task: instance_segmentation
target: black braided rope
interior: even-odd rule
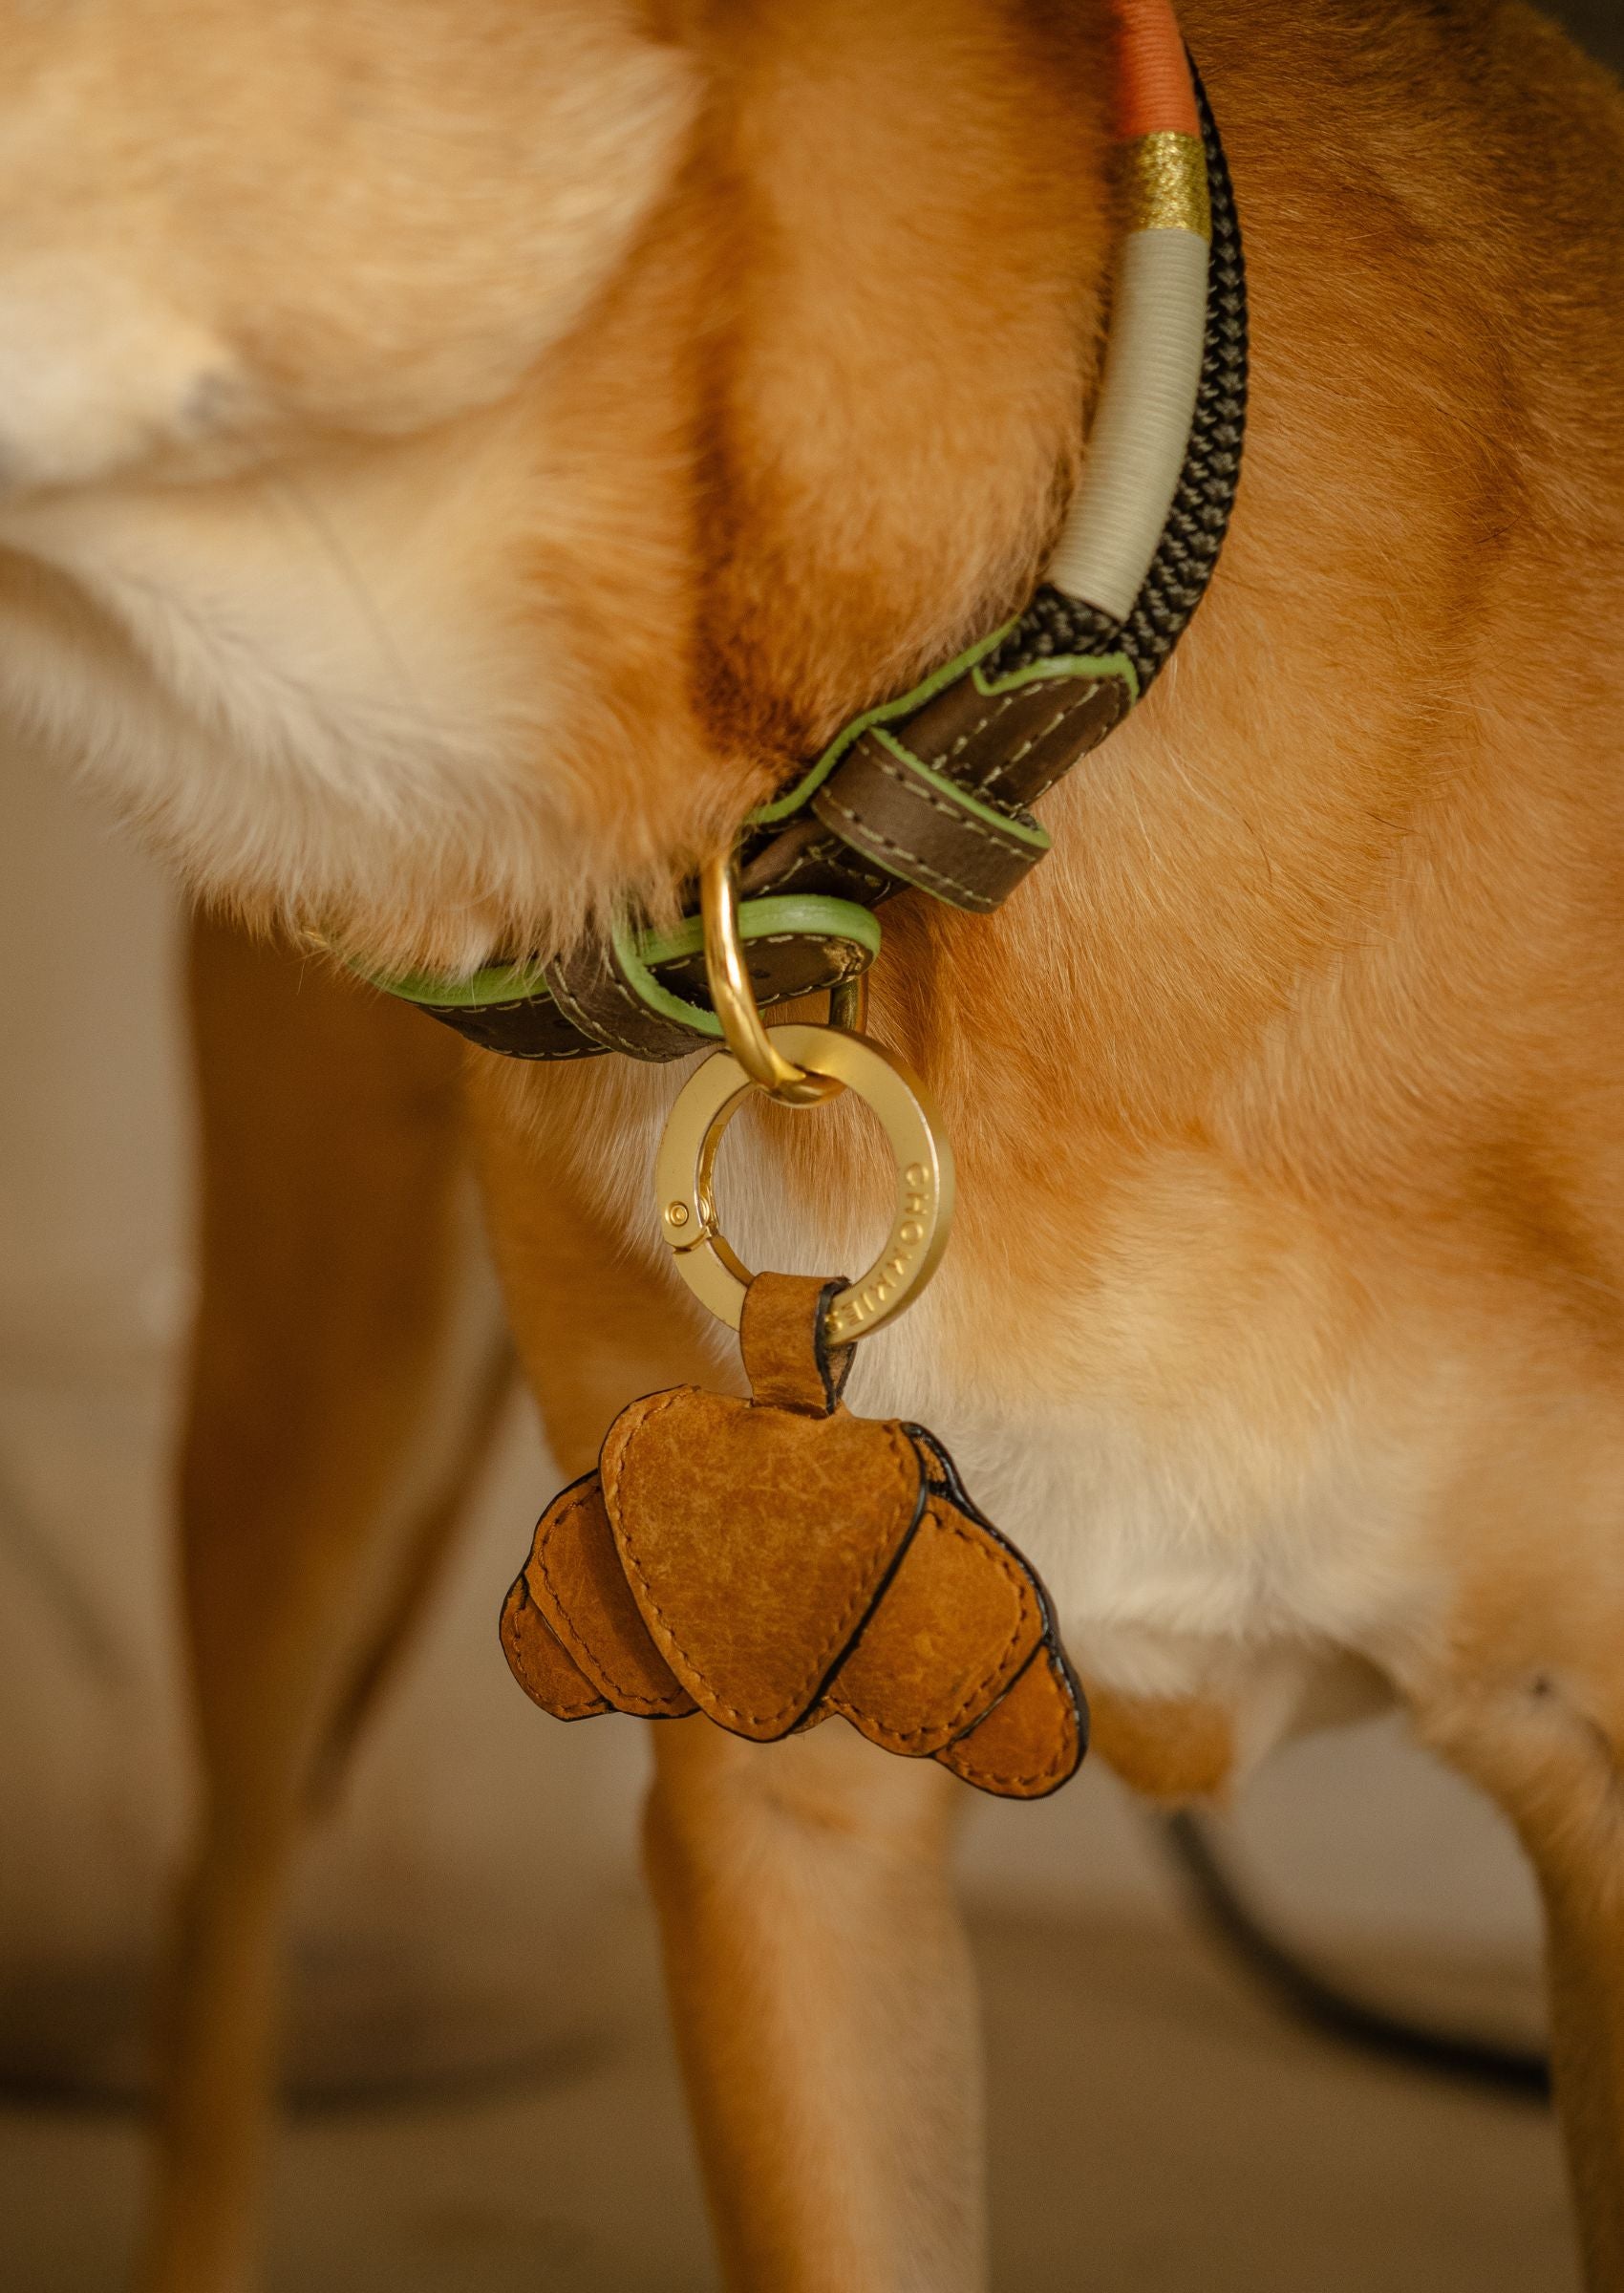
[[[1195,415],[1178,488],[1154,559],[1127,620],[1120,625],[1100,610],[1072,600],[1051,587],[1040,589],[987,670],[1001,675],[1055,655],[1122,651],[1134,664],[1143,694],[1160,674],[1206,591],[1229,525],[1241,471],[1248,385],[1248,306],[1244,254],[1229,166],[1206,92],[1192,63],[1207,171],[1212,230],[1203,362]]]

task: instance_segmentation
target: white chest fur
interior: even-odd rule
[[[561,704],[534,632],[510,610],[502,585],[539,517],[514,472],[500,418],[459,427],[453,444],[435,439],[210,486],[114,488],[0,501],[0,718],[27,721],[78,765],[196,886],[310,913],[397,907],[408,885],[457,890],[444,858],[455,854],[459,878],[520,899],[545,891],[514,879],[535,861],[537,811],[555,810],[545,850],[560,874],[569,845],[566,786],[534,771],[537,749],[565,744]],[[490,953],[490,932],[470,901],[464,959],[471,967]]]

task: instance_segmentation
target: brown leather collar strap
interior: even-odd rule
[[[973,664],[907,715],[862,731],[802,809],[750,833],[741,855],[738,890],[746,903],[798,894],[869,911],[912,886],[975,914],[1001,905],[1049,847],[1028,807],[1122,720],[1134,702],[1131,671],[1058,662],[1027,670],[1006,691],[990,686]],[[693,1018],[708,1005],[703,958],[698,952],[654,963],[637,980],[622,945],[593,939],[545,966],[545,993],[507,1003],[422,1007],[481,1046],[520,1058],[546,1061],[614,1051],[648,1062],[680,1059],[703,1045]],[[869,957],[859,942],[832,929],[764,933],[751,939],[745,952],[758,1002],[764,1007],[837,986],[864,968]]]
[[[1133,699],[1125,676],[1105,675],[1089,679],[1037,678],[1003,693],[985,691],[973,676],[958,680],[931,699],[900,732],[874,726],[859,738],[835,774],[812,800],[812,812],[850,847],[888,873],[972,912],[990,912],[1015,889],[1050,846],[1027,807],[1123,719]]]

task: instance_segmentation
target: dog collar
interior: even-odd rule
[[[739,929],[752,983],[762,1006],[846,983],[867,968],[881,947],[880,905],[910,887],[971,913],[994,910],[1050,848],[1031,806],[1124,718],[1162,671],[1207,589],[1229,521],[1242,461],[1248,375],[1247,294],[1241,235],[1221,138],[1167,0],[1112,0],[1119,56],[1116,131],[1123,200],[1105,365],[1084,471],[1057,546],[1027,608],[903,695],[854,718],[787,792],[752,812],[738,834]],[[559,956],[498,964],[460,981],[422,974],[361,975],[489,1050],[528,1061],[578,1059],[614,1050],[643,1061],[671,1061],[721,1039],[706,990],[701,921],[693,911],[673,932],[652,932],[631,919]]]

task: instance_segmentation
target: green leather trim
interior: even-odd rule
[[[1015,625],[1014,617],[947,663],[907,694],[870,709],[849,722],[788,793],[762,805],[746,817],[745,828],[776,825],[801,810],[848,748],[869,728],[912,713],[997,647]]]
[[[1037,823],[997,810],[916,757],[894,736],[881,728],[874,728],[875,739],[956,809],[977,819],[1041,853],[1052,848],[1052,838]]]
[[[344,958],[347,968],[380,991],[416,1004],[445,1010],[471,1009],[519,1001],[551,999],[542,964],[534,959],[483,969],[464,981],[420,973],[391,975],[374,972]],[[737,914],[743,942],[782,934],[847,940],[863,948],[871,962],[880,952],[882,929],[877,915],[858,904],[824,895],[785,893],[742,901]],[[655,1010],[711,1036],[721,1033],[714,1015],[674,996],[651,975],[650,966],[697,954],[704,945],[702,918],[687,917],[671,931],[646,931],[634,935],[623,925],[611,934],[618,959],[641,996]]]
[[[879,728],[918,709],[967,672],[983,696],[995,696],[1042,679],[1120,677],[1137,702],[1141,686],[1127,655],[1058,656],[1036,661],[1004,677],[986,678],[978,666],[1016,624],[1013,618],[946,663],[909,692],[863,713],[847,724],[791,790],[749,814],[745,827],[772,826],[802,810],[852,744],[869,729],[954,804],[1044,851],[1051,842],[1041,829],[1030,829],[973,797],[930,768]],[[468,1010],[550,997],[542,964],[533,957],[483,968],[464,980],[417,972],[379,974],[341,956],[348,969],[382,992],[415,1004],[444,1010]],[[745,940],[779,932],[844,937],[867,949],[871,961],[880,948],[880,926],[871,911],[848,902],[813,895],[782,895],[740,903],[740,933]],[[652,976],[649,966],[698,953],[703,938],[700,919],[693,916],[669,932],[645,932],[634,938],[622,929],[612,935],[621,965],[650,1007],[708,1036],[720,1035],[713,1015],[673,995]]]
[[[417,972],[393,974],[375,972],[341,954],[340,958],[350,972],[382,992],[415,1004],[440,1009],[470,1009],[549,997],[542,964],[533,958],[482,969],[465,979]]]
[[[880,952],[882,929],[878,916],[859,905],[824,895],[774,895],[738,904],[739,933],[743,943],[780,934],[843,939],[864,948],[871,963]],[[660,1016],[712,1039],[721,1039],[722,1027],[715,1013],[679,996],[662,984],[648,967],[652,963],[698,954],[704,945],[701,917],[689,917],[668,932],[633,936],[621,925],[610,934],[616,957],[638,997]]]
[[[1058,655],[1038,660],[1006,675],[988,680],[977,666],[973,673],[973,682],[980,695],[990,697],[1012,692],[1032,683],[1063,676],[1078,679],[1100,679],[1112,675],[1120,678],[1127,685],[1133,704],[1140,699],[1140,680],[1134,665],[1124,653],[1094,656]]]
[[[824,894],[790,893],[743,900],[738,905],[739,932],[744,942],[780,934],[843,938],[864,946],[872,961],[880,953],[882,926],[875,912],[854,902]],[[702,916],[685,917],[669,932],[643,933],[637,944],[637,953],[644,963],[656,964],[699,954],[703,945]]]
[[[678,996],[660,983],[638,954],[636,940],[623,925],[616,924],[610,935],[615,957],[631,989],[644,1005],[661,1017],[705,1038],[719,1041],[723,1031],[716,1014]]]
[[[1141,696],[1137,671],[1124,653],[1095,656],[1054,656],[988,681],[978,664],[1000,644],[1017,623],[1015,616],[954,657],[904,696],[867,710],[848,723],[789,792],[751,811],[744,824],[745,828],[775,825],[801,811],[847,750],[866,731],[915,712],[963,674],[972,673],[977,692],[991,698],[1044,678],[1121,678],[1128,687],[1131,703]]]

